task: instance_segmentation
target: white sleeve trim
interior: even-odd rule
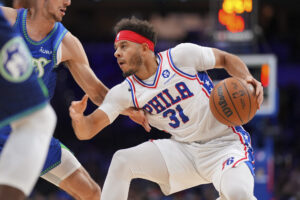
[[[129,85],[125,81],[118,85],[117,85],[110,90],[107,94],[102,104],[103,105],[100,105],[98,109],[100,109],[107,114],[111,124],[117,117],[120,114],[126,109],[132,106],[131,93],[129,89]]]
[[[57,50],[56,59],[57,63],[54,64],[59,65],[61,63],[62,55],[62,44],[61,42]]]

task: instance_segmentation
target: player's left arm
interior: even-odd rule
[[[224,68],[231,76],[239,78],[245,80],[249,83],[250,83],[255,87],[256,91],[257,100],[259,108],[263,101],[263,88],[261,83],[252,76],[248,69],[248,68],[244,62],[237,56],[221,50],[213,48],[212,50],[214,54],[215,58],[215,68]]]
[[[78,39],[69,32],[68,32],[64,38],[62,42],[62,62],[65,62],[73,77],[77,83],[84,91],[89,97],[93,103],[99,106],[103,102],[104,98],[108,91],[108,88],[100,81],[92,70],[89,64],[88,59],[81,43]],[[129,108],[126,110],[124,110],[122,114],[127,115],[135,122],[143,126],[146,131],[149,132],[151,128],[150,127],[147,118],[142,110],[137,110],[133,108]]]
[[[94,104],[99,105],[103,102],[105,96],[108,91],[108,89],[97,77],[91,68],[87,57],[83,47],[80,41],[74,36],[69,32],[68,32],[64,38],[62,42],[62,62],[64,62],[70,71],[73,77],[77,83],[84,91],[87,94]]]

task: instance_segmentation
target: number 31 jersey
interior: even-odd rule
[[[127,107],[133,106],[144,109],[146,111],[149,122],[152,126],[171,134],[175,140],[185,142],[206,142],[219,137],[232,134],[232,129],[218,122],[213,116],[209,107],[209,95],[214,85],[205,71],[214,67],[215,63],[215,58],[211,49],[192,44],[186,43],[158,54],[158,67],[155,75],[146,80],[141,80],[135,75],[126,78],[124,82],[112,89],[111,93],[115,93],[119,95],[108,94],[109,101],[105,100],[100,109],[107,113],[111,122],[114,120],[115,114],[114,109],[119,111]],[[130,104],[125,102],[130,101]]]

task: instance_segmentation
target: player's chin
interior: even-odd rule
[[[124,72],[123,70],[123,77],[125,78],[130,76],[134,74],[133,73],[132,71],[128,71]]]
[[[56,16],[55,17],[55,21],[57,22],[61,22],[63,18],[63,15],[58,15]]]

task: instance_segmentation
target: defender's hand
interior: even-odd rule
[[[71,106],[69,108],[69,112],[70,116],[72,119],[73,120],[79,120],[83,117],[83,113],[85,110],[87,106],[88,96],[89,95],[84,95],[82,99],[79,101],[72,101]]]
[[[148,120],[145,114],[144,110],[140,109],[130,108],[126,110],[127,114],[130,118],[131,120],[140,125],[144,127],[144,129],[148,132],[150,132],[151,128],[149,124]]]
[[[258,109],[260,109],[260,107],[263,101],[263,87],[261,83],[251,76],[252,77],[247,77],[246,80],[247,83],[251,83],[254,87],[256,92],[257,100]]]

